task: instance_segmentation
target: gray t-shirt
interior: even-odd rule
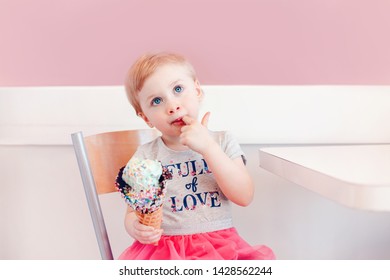
[[[181,151],[175,151],[167,147],[159,136],[158,138],[153,141],[143,145],[138,148],[134,156],[143,159],[151,159],[161,161],[162,165],[167,167],[172,174],[172,179],[166,183],[167,190],[163,207],[163,221],[162,226],[165,235],[183,235],[214,231],[232,227],[231,203],[224,195],[215,181],[213,173],[208,168],[207,163],[200,154],[191,150]],[[233,159],[244,155],[236,139],[228,132],[210,132],[210,134],[228,156],[229,158]]]

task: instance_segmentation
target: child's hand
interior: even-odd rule
[[[184,116],[182,120],[183,120],[186,125],[181,128],[180,142],[184,145],[197,152],[201,154],[204,154],[206,150],[212,146],[215,142],[210,135],[207,128],[210,112],[207,112],[202,119],[201,123],[194,119],[188,116]]]
[[[163,230],[161,229],[154,229],[153,227],[144,225],[140,223],[138,219],[134,221],[133,226],[133,235],[132,237],[140,242],[140,243],[145,244],[152,244],[158,242],[161,237]]]
[[[129,207],[128,208],[128,213],[126,214],[125,221],[125,227],[130,236],[141,243],[146,244],[152,244],[159,241],[160,238],[163,231],[162,229],[157,230],[150,226],[146,226],[140,223],[137,216],[135,214],[133,210]]]

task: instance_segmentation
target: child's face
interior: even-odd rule
[[[175,137],[180,136],[181,128],[185,123],[180,119],[186,115],[194,119],[198,118],[199,109],[202,96],[202,92],[198,81],[195,82],[188,69],[185,65],[177,64],[167,64],[157,68],[157,69],[145,82],[143,87],[138,96],[142,111],[141,116],[149,126],[157,128],[164,136]]]

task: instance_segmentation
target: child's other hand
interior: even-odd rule
[[[137,240],[141,243],[144,244],[152,244],[157,242],[160,240],[163,230],[161,229],[154,229],[153,227],[144,225],[140,223],[137,218],[133,223],[133,235],[132,237]]]
[[[184,116],[182,120],[183,120],[186,125],[181,128],[180,143],[201,154],[203,154],[215,142],[211,137],[207,127],[210,114],[208,111],[203,117],[201,123],[194,119],[188,116]]]

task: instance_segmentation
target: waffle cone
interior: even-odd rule
[[[141,212],[136,211],[136,214],[141,224],[154,227],[155,229],[159,229],[161,228],[162,218],[162,209],[163,207],[162,206],[157,210],[151,213],[145,214],[139,213]]]
[[[135,211],[140,223],[147,226],[151,226],[156,229],[160,229],[161,228],[162,220],[162,211],[163,207],[162,206],[155,211],[151,213],[145,214]],[[158,245],[158,242],[154,243],[152,244],[156,246]]]

